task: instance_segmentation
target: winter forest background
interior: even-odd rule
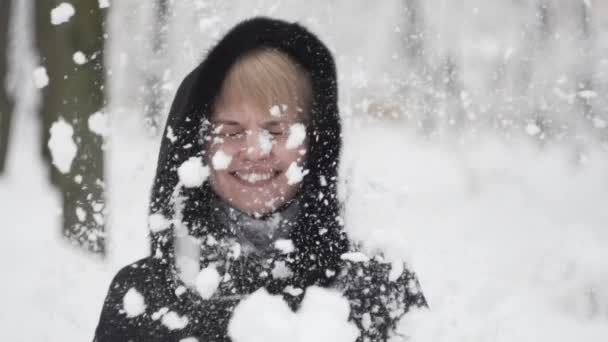
[[[0,0],[0,221],[4,231],[0,244],[0,266],[4,271],[0,288],[4,310],[0,310],[1,339],[13,341],[90,341],[109,282],[119,268],[147,254],[147,205],[162,130],[169,104],[183,76],[202,59],[206,50],[238,21],[258,14],[298,21],[319,35],[335,55],[339,74],[340,104],[345,127],[340,190],[346,204],[345,223],[351,235],[366,242],[368,249],[383,249],[392,260],[406,260],[417,273],[432,310],[406,315],[401,328],[414,341],[602,341],[608,340],[608,75],[608,2],[601,0],[472,0],[298,1],[264,0],[245,1],[193,0],[117,1],[109,0]]]

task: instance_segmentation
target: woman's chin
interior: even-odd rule
[[[235,205],[235,208],[247,214],[255,217],[260,216],[262,216],[271,213],[277,208],[273,208],[265,206],[239,206]]]

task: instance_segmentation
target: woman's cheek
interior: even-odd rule
[[[305,159],[305,154],[300,153],[300,151],[296,149],[287,149],[283,147],[275,147],[275,152],[274,150],[275,155],[280,162],[284,166],[288,166],[295,162],[299,165],[302,165]]]
[[[306,159],[307,147],[308,146],[304,145],[297,151],[298,155],[298,161],[301,162],[302,165]]]
[[[215,143],[209,145],[206,152],[206,160],[207,164],[214,170],[225,170],[229,168],[233,163],[237,154],[229,148],[229,146],[223,143]]]
[[[218,150],[213,151],[212,155],[210,155],[211,159],[211,166],[213,169],[218,171],[223,170],[228,170],[233,160],[233,155],[232,153],[221,148],[216,149]]]

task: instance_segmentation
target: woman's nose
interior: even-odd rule
[[[243,150],[242,152],[247,159],[252,160],[256,160],[263,159],[267,158],[270,154],[272,149],[272,144],[273,144],[271,136],[266,130],[262,130],[258,131],[248,131],[246,135],[245,145],[243,146]]]

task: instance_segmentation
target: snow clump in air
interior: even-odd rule
[[[88,121],[88,127],[90,131],[104,137],[108,136],[108,119],[107,114],[100,112],[95,112],[89,116]]]
[[[350,303],[338,292],[316,286],[312,286],[307,289],[301,306],[298,312],[298,333],[299,341],[339,342],[354,342],[359,335],[359,331],[354,323],[348,321],[350,310]]]
[[[189,337],[181,339],[180,340],[179,342],[199,342],[199,340],[197,338],[193,337]]]
[[[159,213],[153,213],[155,214],[151,214],[148,218],[148,226],[151,232],[156,233],[165,230],[169,228],[171,223],[169,219],[168,219],[163,215]]]
[[[296,162],[292,162],[285,173],[288,181],[288,184],[291,185],[301,182],[306,173]]]
[[[168,139],[173,143],[177,140],[177,137],[175,135],[171,126],[167,126],[167,130],[166,137]]]
[[[110,5],[109,0],[98,0],[99,6],[99,8],[103,8],[102,9],[110,7]]]
[[[289,135],[286,144],[286,149],[293,149],[299,147],[304,141],[306,137],[306,129],[304,125],[300,123],[296,123],[289,127]]]
[[[73,60],[76,64],[81,65],[85,64],[87,61],[86,55],[83,52],[79,51],[78,51],[73,54]]]
[[[176,312],[172,311],[169,311],[169,312],[163,315],[161,319],[161,323],[166,326],[169,330],[179,330],[185,328],[189,321],[187,316],[179,316]]]
[[[33,70],[34,83],[35,87],[39,89],[41,89],[47,86],[49,82],[49,78],[45,67],[41,66],[38,67]]]
[[[288,278],[292,276],[293,276],[293,272],[291,270],[284,261],[276,261],[273,269],[271,273],[273,278],[275,279],[279,279]]]
[[[135,317],[140,315],[144,313],[146,308],[146,303],[145,305],[144,297],[134,288],[130,288],[127,292],[123,298],[123,308],[128,318],[129,317]]]
[[[538,134],[541,130],[539,126],[534,123],[528,123],[525,128],[526,133],[531,136],[534,136]]]
[[[280,117],[285,114],[286,114],[288,107],[286,104],[283,104],[279,105],[273,105],[269,110],[271,116],[276,117]]]
[[[369,261],[369,257],[366,255],[360,252],[349,252],[341,255],[341,259],[353,262],[365,262]]]
[[[268,131],[264,130],[259,134],[258,139],[258,143],[263,155],[265,155],[269,154],[272,149],[273,144],[272,137]]]
[[[220,150],[216,152],[212,158],[212,164],[215,170],[223,170],[227,169],[230,164],[232,160],[232,156],[227,154]]]
[[[280,109],[278,105],[275,105],[271,107],[269,111],[272,117],[278,117],[282,114],[281,113]]]
[[[277,250],[280,250],[283,254],[287,254],[293,252],[295,249],[293,242],[291,239],[279,239],[275,241],[274,246]]]
[[[292,296],[298,296],[302,294],[303,292],[304,291],[300,288],[297,288],[291,285],[289,285],[284,288],[283,292],[291,295]]]
[[[75,10],[73,6],[69,3],[64,2],[58,5],[58,6],[51,10],[51,23],[54,25],[59,25],[68,22],[73,15],[75,14]]]
[[[200,272],[196,278],[195,284],[198,292],[203,299],[207,299],[211,298],[217,289],[220,283],[221,277],[215,267],[209,266],[200,271]]]
[[[389,281],[395,281],[403,274],[404,268],[404,264],[401,262],[392,262],[391,264],[391,268],[389,274]]]
[[[84,222],[85,221],[87,216],[86,212],[83,208],[79,207],[76,207],[75,212],[77,217],[80,222]]]
[[[348,322],[350,307],[348,301],[337,292],[313,286],[308,288],[299,311],[294,314],[280,295],[271,295],[264,289],[258,290],[244,300],[236,307],[228,328],[228,335],[236,342],[282,342],[286,341],[305,342],[313,341],[318,342],[354,342],[360,333],[353,323]],[[264,315],[259,314],[264,311]]]
[[[175,293],[178,297],[184,294],[187,290],[185,286],[181,285],[175,289]]]
[[[181,164],[178,169],[178,176],[180,181],[185,187],[190,188],[199,187],[206,180],[209,175],[209,168],[203,165],[201,157],[190,157],[189,159]]]
[[[228,327],[228,335],[235,342],[275,342],[294,341],[294,337],[297,336],[295,328],[295,315],[280,296],[274,296],[269,294],[264,288],[256,291],[248,297],[240,302],[234,311]]]
[[[591,99],[597,97],[597,93],[595,91],[589,90],[583,90],[578,92],[578,96],[581,98],[586,99]]]
[[[595,128],[602,129],[608,127],[608,123],[604,120],[598,117],[594,117],[592,120],[593,124]]]
[[[163,307],[158,310],[150,315],[151,319],[154,320],[158,320],[170,310],[166,307]]]
[[[51,153],[52,162],[60,172],[65,174],[69,172],[71,168],[72,162],[76,155],[77,151],[77,146],[73,139],[73,135],[74,131],[71,125],[66,122],[62,117],[50,127],[50,138],[47,145]]]

